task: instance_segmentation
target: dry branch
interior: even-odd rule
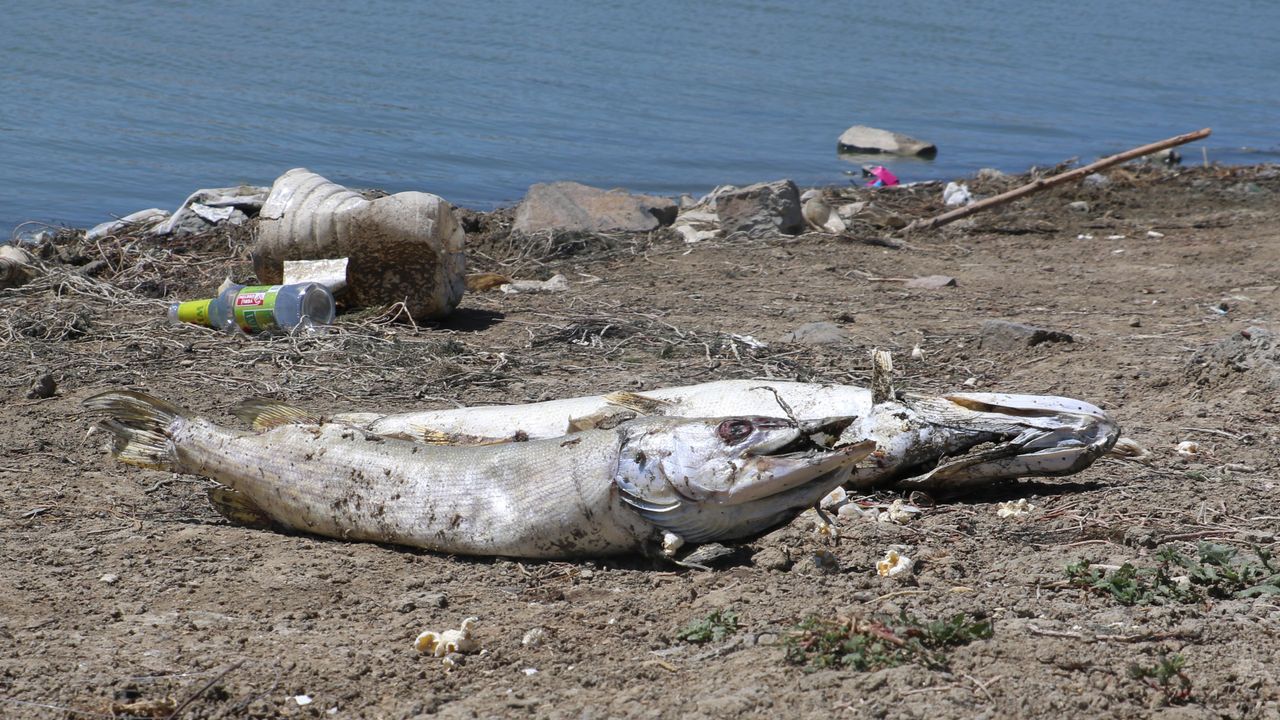
[[[916,220],[905,228],[904,232],[932,229],[1046,189],[1082,178],[1090,174],[1126,161],[1206,137],[1212,132],[1209,127],[1200,130],[1142,146],[1104,158],[1085,166],[1047,178],[1041,178],[1006,192],[942,214],[926,220]]]

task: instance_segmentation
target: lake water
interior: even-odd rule
[[[300,165],[353,186],[432,191],[457,204],[484,209],[517,201],[531,183],[564,179],[667,195],[787,177],[803,185],[847,182],[852,165],[836,156],[836,138],[850,124],[891,128],[938,144],[937,160],[890,163],[902,180],[954,178],[987,166],[1015,172],[1076,157],[1085,160],[1202,127],[1214,128],[1211,139],[1182,149],[1189,162],[1247,163],[1280,160],[1280,4],[1270,0],[1032,3],[1011,0],[843,2],[649,0],[631,3],[594,0],[323,3],[245,0],[206,1],[50,0],[6,4],[0,49],[0,232],[28,219],[85,226],[151,206],[173,210],[194,189],[245,182],[266,185],[286,169]]]

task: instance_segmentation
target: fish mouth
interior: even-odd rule
[[[853,416],[839,416],[798,421],[769,418],[759,418],[754,421],[758,428],[786,428],[794,431],[782,437],[760,442],[752,447],[747,454],[750,457],[775,457],[828,451],[832,449],[843,431],[849,427],[857,418]]]
[[[783,447],[775,454],[749,457],[743,461],[745,474],[751,481],[730,488],[720,500],[724,505],[737,505],[765,500],[805,486],[818,479],[833,485],[842,483],[829,480],[835,472],[842,478],[846,473],[836,471],[849,469],[876,449],[877,445],[874,440],[865,440],[835,448],[819,444],[806,436]]]

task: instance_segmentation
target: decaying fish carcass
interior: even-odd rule
[[[271,525],[332,537],[409,545],[458,554],[555,558],[635,552],[660,545],[669,555],[683,544],[750,539],[784,524],[846,480],[852,466],[875,448],[869,440],[833,448],[830,443],[852,421],[851,417],[804,421],[762,417],[737,417],[717,419],[642,418],[561,438],[486,446],[437,446],[380,436],[342,423],[283,423],[255,433],[222,428],[157,398],[135,391],[112,391],[89,398],[85,407],[108,416],[101,424],[114,438],[113,453],[126,463],[210,477],[226,487],[210,496],[224,513],[248,524]],[[261,426],[265,417],[289,416],[289,411],[274,407],[274,414],[254,414]]]

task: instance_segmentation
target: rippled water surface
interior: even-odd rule
[[[563,179],[663,194],[705,192],[715,185],[791,177],[801,184],[842,183],[851,164],[835,154],[836,137],[849,125],[860,123],[895,129],[939,144],[934,162],[900,161],[891,166],[904,180],[956,177],[987,166],[1016,171],[1078,157],[1086,159],[1206,126],[1215,129],[1208,141],[1183,150],[1189,161],[1254,162],[1280,160],[1280,3],[1266,1],[1025,3],[1008,0],[857,2],[690,1],[438,2],[157,2],[55,1],[7,5],[0,56],[0,230],[31,219],[84,226],[150,206],[173,209],[195,188],[241,183],[266,184],[289,167],[302,166],[355,186],[433,191],[460,205],[483,208],[517,201],[530,183]]]

